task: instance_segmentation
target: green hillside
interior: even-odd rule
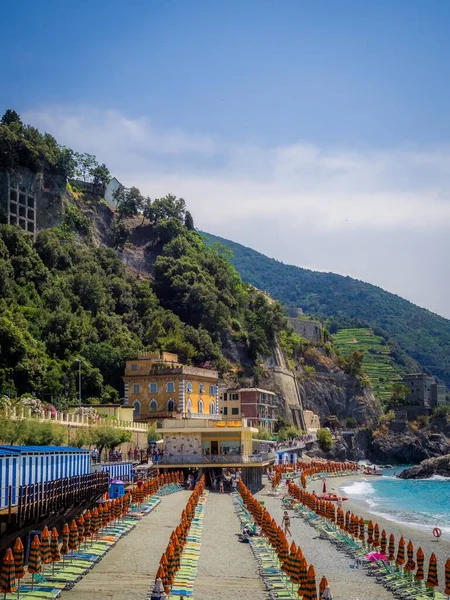
[[[401,378],[401,375],[397,365],[392,357],[390,353],[390,348],[383,337],[375,335],[371,329],[367,328],[354,328],[350,329],[342,329],[333,335],[333,340],[337,348],[343,356],[347,356],[354,351],[364,351],[363,367],[371,382],[372,388],[375,394],[383,403],[389,400],[391,393],[391,384]]]
[[[286,264],[267,257],[245,246],[205,233],[211,244],[216,242],[226,246],[233,254],[231,260],[243,279],[265,291],[285,305],[301,307],[306,313],[349,320],[353,319],[355,326],[371,326],[376,333],[386,333],[393,345],[393,358],[407,369],[414,368],[407,357],[411,357],[427,371],[440,378],[450,387],[450,321],[427,310],[423,309],[400,297],[368,283],[331,273],[317,272]]]

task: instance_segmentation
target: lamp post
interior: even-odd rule
[[[77,360],[79,369],[78,370],[78,389],[79,405],[81,408],[81,360],[79,359],[75,359]]]

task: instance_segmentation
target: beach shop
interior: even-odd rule
[[[242,479],[249,489],[256,491],[262,488],[262,471],[273,461],[274,456],[269,453],[252,454],[252,435],[259,430],[248,425],[247,419],[238,419],[228,420],[216,416],[212,418],[184,418],[173,420],[164,420],[160,431],[163,437],[164,452],[158,463],[159,469],[184,469],[188,467],[208,476],[224,469],[232,472],[239,469]]]

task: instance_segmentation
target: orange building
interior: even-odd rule
[[[134,407],[134,419],[138,421],[149,421],[183,416],[196,418],[198,415],[219,416],[218,403],[218,372],[214,370],[188,366],[180,363],[176,354],[162,352],[160,353],[143,353],[138,355],[137,359],[126,361],[125,377],[123,377],[125,388],[125,405]]]

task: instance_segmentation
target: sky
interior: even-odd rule
[[[353,0],[112,0],[45,0],[40,3],[18,0],[3,7],[0,43],[0,110],[15,108],[23,120],[55,135],[59,142],[77,151],[94,153],[126,187],[134,185],[154,199],[170,192],[185,199],[198,228],[236,241],[284,262],[318,270],[336,272],[376,284],[450,319],[450,37],[450,2],[446,0],[378,0],[372,3]]]

